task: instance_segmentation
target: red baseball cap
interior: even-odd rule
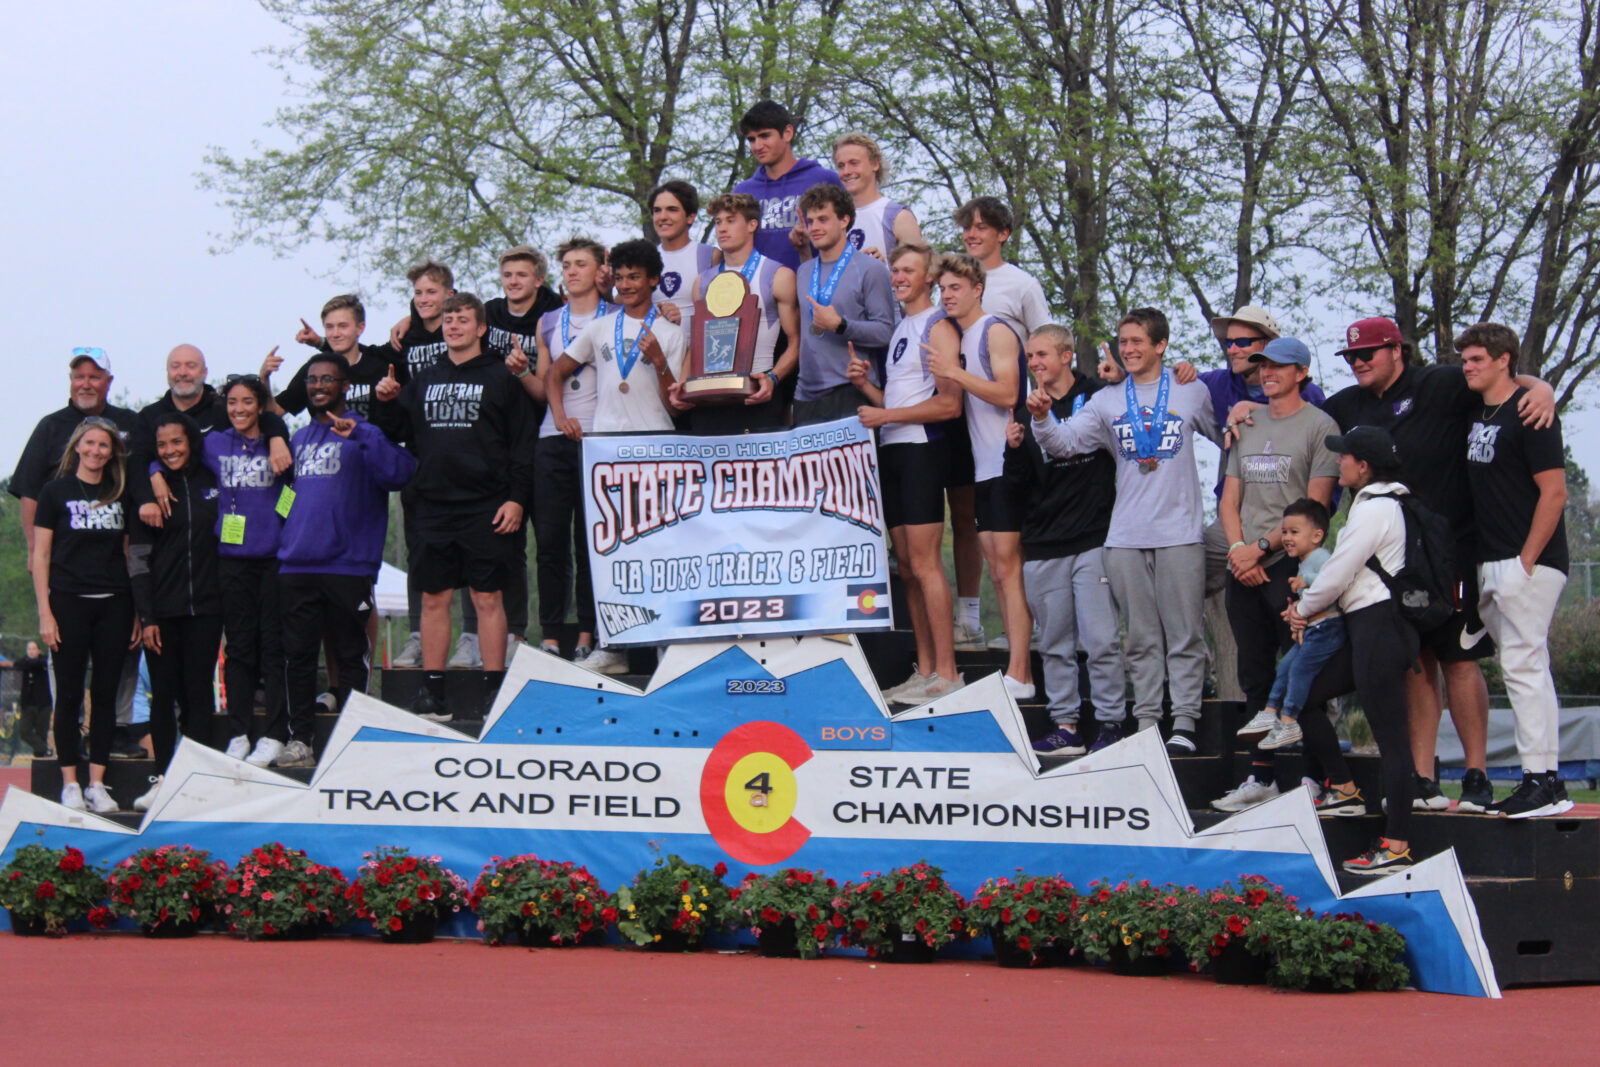
[[[1345,332],[1346,346],[1334,354],[1342,356],[1350,352],[1370,350],[1383,347],[1403,345],[1403,340],[1398,327],[1394,321],[1386,317],[1370,317],[1358,321],[1350,325]]]

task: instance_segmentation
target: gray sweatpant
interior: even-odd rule
[[[1141,730],[1156,725],[1162,716],[1163,681],[1168,685],[1175,727],[1194,730],[1198,722],[1208,653],[1203,636],[1205,548],[1202,543],[1154,549],[1105,548],[1105,570],[1127,630],[1126,655],[1134,693],[1134,714]]]
[[[1090,701],[1098,722],[1120,722],[1126,717],[1124,668],[1114,602],[1105,572],[1101,547],[1071,556],[1024,562],[1023,573],[1028,606],[1038,626],[1047,708],[1053,723],[1075,727],[1081,714],[1077,654],[1080,645],[1088,658]]]

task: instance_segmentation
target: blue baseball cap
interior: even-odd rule
[[[1277,337],[1268,341],[1260,353],[1250,355],[1250,363],[1272,362],[1283,365],[1296,364],[1309,367],[1311,362],[1311,354],[1307,346],[1296,338],[1288,337]]]

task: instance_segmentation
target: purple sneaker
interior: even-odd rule
[[[1036,753],[1062,756],[1081,755],[1086,751],[1084,744],[1075,730],[1065,726],[1058,726],[1053,732],[1032,743],[1032,748]]]
[[[1118,742],[1123,738],[1122,724],[1113,722],[1101,722],[1099,726],[1098,733],[1094,742],[1089,751],[1096,752]]]

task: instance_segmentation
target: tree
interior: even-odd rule
[[[515,243],[553,244],[578,227],[649,225],[646,194],[666,176],[686,178],[701,187],[724,189],[744,165],[743,147],[734,134],[738,117],[761,94],[791,101],[802,115],[813,103],[845,0],[629,0],[603,6],[579,0],[404,0],[262,0],[299,38],[276,58],[286,70],[315,72],[297,87],[306,101],[278,111],[274,124],[293,147],[256,147],[248,158],[212,148],[203,181],[222,195],[236,222],[229,244],[254,241],[283,252],[317,239],[345,249],[345,258],[395,277],[423,251],[452,262],[463,280],[490,277],[498,252]]]

